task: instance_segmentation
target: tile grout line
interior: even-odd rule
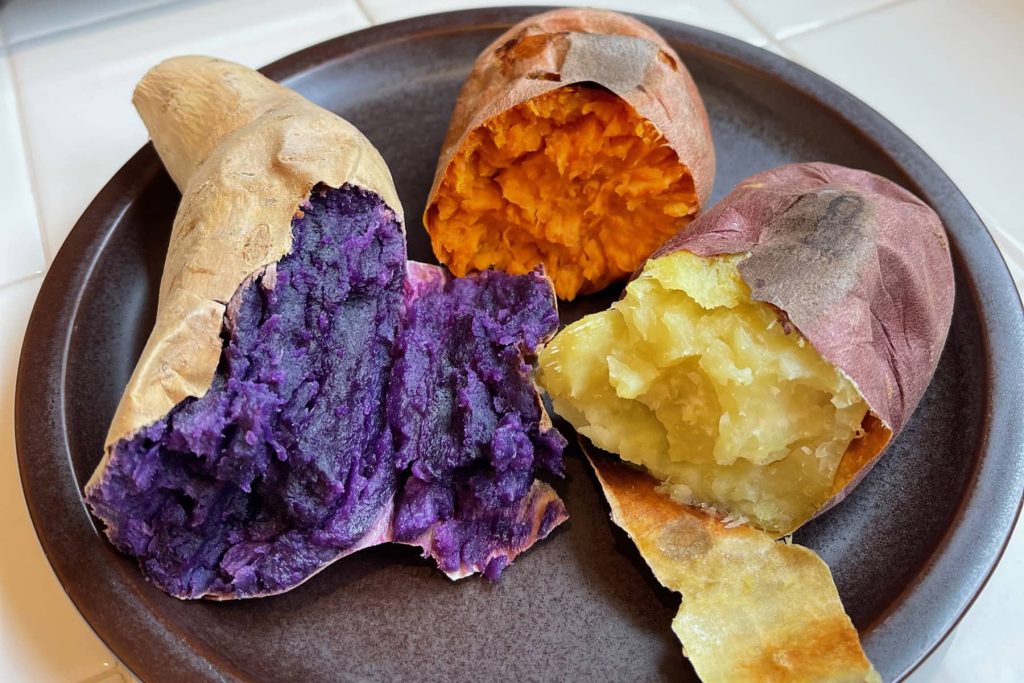
[[[728,4],[759,33],[765,38],[767,44],[779,51],[785,57],[794,61],[797,61],[795,56],[781,41],[777,40],[773,33],[767,29],[747,11],[744,7],[739,4],[738,0],[727,0]]]
[[[37,272],[31,274],[25,275],[10,281],[3,283],[0,287],[0,293],[6,289],[19,285],[37,278],[42,279],[46,274],[42,272]]]
[[[368,22],[372,26],[377,24],[377,23],[370,13],[365,4],[365,0],[353,0],[355,4],[364,17]]]
[[[96,19],[91,19],[82,23],[55,29],[29,37],[19,39],[8,44],[12,47],[32,46],[41,42],[47,42],[61,39],[67,36],[81,33],[92,29],[103,24],[108,24],[134,18],[139,15],[162,10],[166,8],[191,2],[201,2],[205,0],[164,0],[164,2],[139,8],[131,9],[121,13]]]
[[[799,27],[791,32],[781,34],[777,39],[781,43],[790,39],[803,36],[822,29],[836,26],[873,14],[885,12],[891,8],[909,4],[915,0],[889,0],[884,4],[853,11],[817,25],[809,25],[804,28]],[[728,0],[734,3],[735,0]]]
[[[169,8],[202,2],[202,0],[170,0],[161,4],[135,10],[116,16],[95,21],[27,39],[13,44],[4,40],[3,27],[0,25],[0,55],[7,57],[9,74],[10,74],[17,118],[18,131],[25,159],[33,206],[36,218],[36,230],[39,235],[44,264],[43,270],[4,284],[13,284],[34,276],[44,274],[51,264],[59,247],[55,249],[50,245],[44,219],[40,192],[41,188],[34,157],[27,133],[28,118],[23,101],[18,70],[15,64],[15,53],[25,47],[29,47],[41,41],[46,41],[87,30],[102,24],[118,23],[145,15],[165,11]],[[353,0],[353,3],[363,18],[372,26],[376,23],[364,5],[364,0]]]
[[[799,62],[798,56],[789,46],[786,41],[795,38],[804,36],[817,31],[839,25],[873,14],[885,12],[891,8],[911,3],[916,0],[891,0],[881,5],[851,12],[820,24],[811,24],[790,32],[783,32],[776,36],[740,4],[739,0],[725,0],[766,39],[768,44],[780,51],[783,55],[792,60]]]
[[[15,63],[14,53],[9,46],[4,46],[4,53],[7,59],[16,109],[18,129],[27,168],[30,190],[36,217],[36,228],[39,235],[44,261],[44,272],[50,265],[53,257],[44,227],[44,222],[40,197],[40,190],[33,156],[27,133],[27,117],[24,106],[17,69]]]

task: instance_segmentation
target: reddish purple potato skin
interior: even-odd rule
[[[869,172],[818,162],[786,165],[748,177],[716,205],[651,255],[653,259],[682,249],[703,257],[749,252],[738,268],[754,299],[771,304],[828,360],[854,381],[870,408],[863,437],[852,443],[841,462],[831,498],[817,514],[837,503],[863,478],[912,415],[934,373],[948,333],[954,298],[954,277],[946,232],[937,214],[913,194],[890,181]]]

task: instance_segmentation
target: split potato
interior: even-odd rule
[[[874,174],[821,163],[788,165],[748,178],[711,210],[653,254],[611,309],[581,319],[563,330],[540,355],[540,381],[553,399],[554,408],[597,446],[643,467],[668,485],[677,501],[709,507],[781,538],[842,498],[866,473],[909,418],[927,386],[942,351],[952,312],[953,274],[944,228],[935,213],[911,193]]]
[[[534,16],[511,28],[481,53],[457,101],[423,218],[437,258],[459,276],[493,267],[513,273],[526,273],[542,264],[553,280],[558,297],[569,300],[627,278],[651,251],[690,222],[708,199],[714,174],[714,154],[706,111],[692,79],[676,52],[650,28],[621,14],[588,9],[562,9]]]

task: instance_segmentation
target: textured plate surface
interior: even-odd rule
[[[679,598],[659,588],[629,542],[607,519],[607,509],[577,451],[567,453],[567,478],[557,486],[568,504],[572,520],[516,562],[497,585],[475,578],[452,584],[409,548],[381,547],[344,559],[292,593],[272,598],[231,603],[182,603],[147,585],[133,563],[110,547],[83,505],[80,490],[100,457],[106,427],[152,323],[161,264],[179,196],[149,145],[134,156],[99,194],[74,228],[47,275],[29,325],[18,377],[16,415],[18,454],[27,501],[43,547],[72,600],[113,651],[145,680],[696,680],[668,628]],[[950,230],[958,288],[952,331],[935,379],[907,429],[862,485],[841,505],[798,532],[796,540],[818,551],[828,563],[869,654],[887,681],[902,676],[935,646],[976,596],[1004,546],[1024,489],[1024,369],[1024,315],[1011,279],[982,223],[951,181],[910,140],[862,103],[825,80],[773,54],[704,30],[653,19],[648,21],[678,50],[698,81],[710,113],[718,157],[716,200],[744,176],[785,162],[823,160],[871,170],[898,181],[934,206]],[[408,216],[410,257],[433,262],[419,218],[456,93],[478,51],[509,25],[537,8],[470,11],[425,17],[372,28],[315,46],[273,64],[264,71],[360,126],[390,164]],[[563,308],[563,321],[609,302],[608,292]]]

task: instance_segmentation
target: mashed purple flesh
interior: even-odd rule
[[[182,402],[159,421],[114,445],[104,473],[85,497],[117,548],[137,558],[148,579],[177,597],[244,597],[279,593],[297,585],[333,561],[360,548],[392,540],[419,546],[453,578],[480,571],[495,579],[510,560],[566,518],[564,505],[538,474],[560,474],[564,438],[542,423],[530,362],[536,347],[558,327],[549,283],[537,274],[513,276],[492,272],[451,280],[432,267],[410,263],[407,274],[404,236],[396,215],[373,193],[348,185],[336,190],[318,188],[292,224],[293,252],[240,287],[227,311],[222,358],[210,390],[203,397]]]
[[[511,558],[508,549],[522,548],[548,533],[555,520],[564,520],[564,508],[550,487],[534,481],[537,470],[560,474],[564,440],[556,430],[544,431],[529,358],[558,324],[549,283],[539,275],[511,276],[491,270],[468,278],[430,280],[420,286],[408,306],[398,340],[394,377],[389,389],[387,408],[396,437],[396,467],[406,473],[398,501],[394,524],[395,541],[421,545],[446,573],[454,576],[481,570],[494,579]]]

